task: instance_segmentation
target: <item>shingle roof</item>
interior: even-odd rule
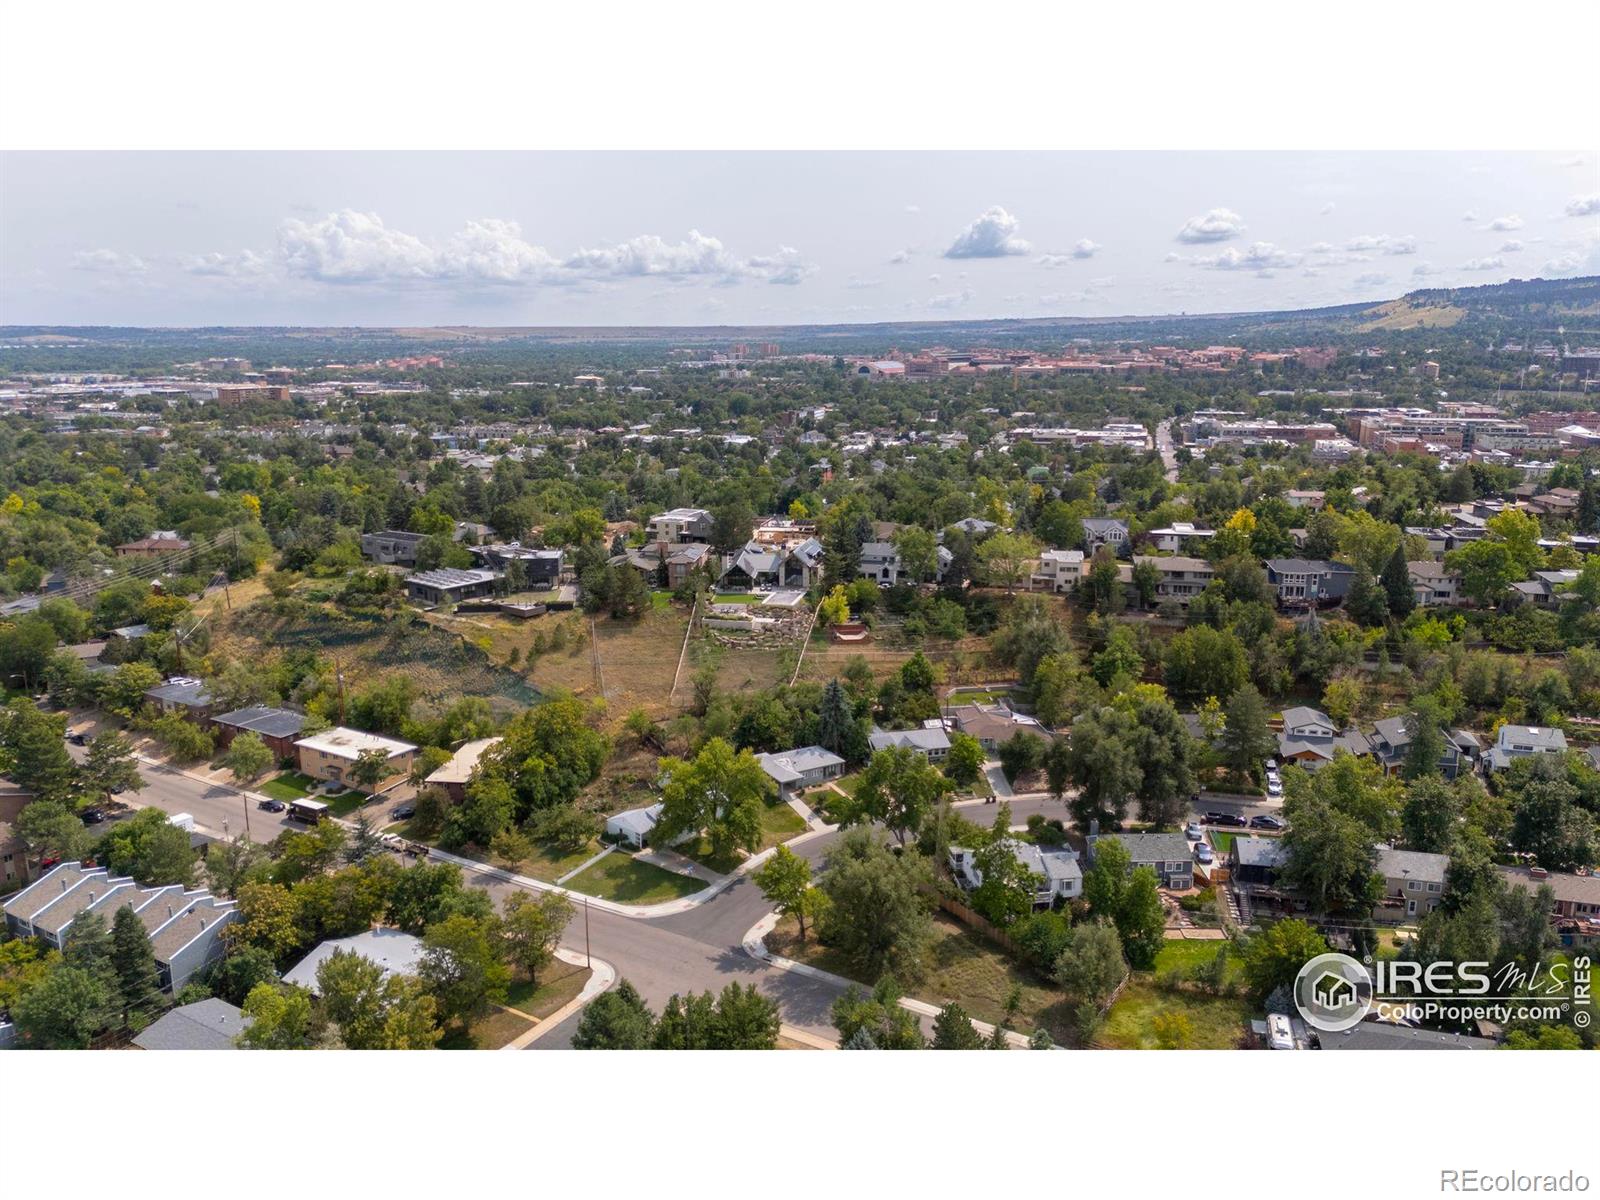
[[[1117,833],[1090,837],[1091,848],[1100,841],[1110,839],[1120,841],[1128,851],[1134,864],[1174,861],[1191,861],[1192,853],[1188,840],[1183,833]]]
[[[421,959],[424,946],[418,937],[395,929],[375,929],[350,937],[322,942],[283,976],[284,982],[299,985],[315,991],[317,968],[337,951],[353,952],[383,968],[386,974],[413,974]]]
[[[244,1015],[240,1009],[220,999],[213,997],[171,1010],[132,1039],[136,1046],[149,1051],[174,1050],[237,1050],[234,1038],[252,1023],[252,1018]]]
[[[1490,1039],[1396,1025],[1375,1021],[1364,1021],[1341,1033],[1320,1032],[1318,1036],[1321,1047],[1325,1050],[1477,1050],[1494,1049],[1495,1043]]]
[[[301,731],[306,719],[304,715],[287,709],[258,705],[252,705],[212,718],[215,723],[272,737],[293,737]]]
[[[1272,869],[1282,866],[1287,857],[1287,853],[1282,839],[1251,836],[1242,836],[1235,838],[1232,848],[1239,866],[1256,866]]]
[[[1401,878],[1443,883],[1450,860],[1449,855],[1407,850],[1400,850],[1385,846],[1378,846],[1377,872],[1387,878]]]

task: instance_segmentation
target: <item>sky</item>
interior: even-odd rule
[[[210,152],[0,153],[0,325],[634,325],[777,324],[1175,313],[1299,308],[1385,299],[1419,288],[1600,273],[1600,156],[1593,150],[1567,153],[1141,152],[936,153]]]

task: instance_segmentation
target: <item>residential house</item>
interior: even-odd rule
[[[1113,840],[1120,842],[1129,853],[1132,870],[1142,866],[1151,868],[1158,876],[1161,886],[1178,892],[1193,887],[1193,863],[1191,846],[1183,833],[1115,833],[1106,835],[1093,834],[1088,839],[1089,859],[1093,865],[1097,846],[1104,841]]]
[[[379,564],[396,564],[410,567],[415,566],[418,548],[427,535],[407,531],[386,530],[370,533],[363,533],[361,537],[361,549],[364,556]]]
[[[1392,717],[1376,721],[1373,733],[1368,738],[1372,753],[1387,774],[1397,773],[1402,767],[1413,738],[1404,717]],[[1463,771],[1469,772],[1474,769],[1479,745],[1477,738],[1466,730],[1444,730],[1445,744],[1438,763],[1439,771],[1448,779],[1453,780]]]
[[[1030,733],[1048,742],[1055,736],[1035,718],[1014,711],[1004,704],[971,703],[947,707],[945,711],[946,724],[952,724],[959,731],[975,738],[986,751],[996,752],[999,746],[1019,732]]]
[[[416,746],[398,740],[344,727],[335,727],[327,731],[299,739],[294,743],[301,771],[315,779],[348,783],[351,769],[365,751],[377,750],[384,753],[388,771],[372,790],[376,792],[410,771],[417,751]]]
[[[605,823],[605,833],[607,837],[638,849],[642,848],[648,843],[664,807],[660,802],[649,806],[624,811],[608,817]]]
[[[439,568],[406,577],[405,582],[409,598],[418,603],[434,605],[459,602],[492,594],[498,581],[503,577],[500,572],[482,569]]]
[[[1216,531],[1195,526],[1192,522],[1173,522],[1170,526],[1149,530],[1148,535],[1158,550],[1171,553],[1182,553],[1193,546],[1198,545],[1202,546],[1216,536]]]
[[[752,542],[746,544],[734,557],[718,582],[721,587],[734,591],[765,590],[778,586],[782,580],[786,554],[781,548],[773,548]]]
[[[164,714],[178,714],[197,721],[204,720],[210,712],[211,699],[208,689],[202,680],[193,677],[173,676],[162,684],[144,691],[144,699],[155,706]]]
[[[472,546],[469,551],[487,570],[520,574],[522,590],[546,591],[555,588],[561,579],[564,566],[564,550],[522,546],[518,541]]]
[[[699,543],[709,542],[712,536],[714,518],[710,512],[700,508],[680,507],[656,515],[650,518],[647,529],[649,541],[668,544]]]
[[[253,705],[212,717],[210,722],[218,732],[219,747],[227,747],[239,733],[250,732],[256,733],[279,760],[296,758],[295,741],[300,735],[306,719],[304,715],[287,709],[257,705]]]
[[[348,937],[322,941],[283,976],[283,983],[303,987],[317,994],[317,969],[337,952],[354,954],[378,966],[385,976],[415,975],[423,957],[424,947],[420,938],[397,929],[376,928]]]
[[[243,1014],[241,1009],[219,998],[208,998],[172,1009],[133,1037],[132,1044],[139,1049],[149,1051],[184,1050],[233,1050],[238,1048],[235,1039],[252,1024],[253,1018]]]
[[[1228,852],[1230,879],[1237,884],[1270,889],[1276,885],[1278,873],[1287,861],[1287,851],[1281,838],[1240,835],[1234,838]]]
[[[1446,569],[1441,562],[1427,560],[1423,561],[1408,561],[1407,568],[1418,607],[1453,606],[1465,603],[1465,597],[1460,593],[1461,579],[1459,573]]]
[[[1542,608],[1557,608],[1567,597],[1568,592],[1579,576],[1579,571],[1572,569],[1535,571],[1529,580],[1517,582],[1511,585],[1512,592],[1524,600]]]
[[[1441,902],[1449,859],[1449,855],[1397,849],[1387,846],[1378,846],[1375,872],[1383,879],[1383,892],[1372,913],[1374,921],[1414,923],[1432,911]]]
[[[973,517],[969,517],[960,521],[955,522],[951,527],[962,531],[974,539],[982,539],[1000,528],[995,522]]]
[[[129,558],[151,558],[186,551],[191,548],[191,542],[182,538],[174,531],[156,531],[147,537],[118,545],[115,550],[118,557]]]
[[[1035,908],[1049,908],[1057,903],[1075,899],[1082,894],[1083,876],[1076,851],[1047,848],[1007,837],[1000,842],[1020,864],[1037,878],[1032,902]],[[976,852],[965,847],[951,846],[948,857],[949,867],[958,884],[969,892],[983,885],[983,875],[978,865]]]
[[[1104,545],[1119,553],[1128,542],[1129,530],[1126,522],[1115,518],[1086,518],[1081,521],[1084,539],[1083,548],[1086,553],[1092,555],[1095,550]]]
[[[915,751],[933,763],[942,763],[948,754],[950,743],[942,722],[935,721],[922,728],[900,731],[886,731],[874,726],[869,735],[869,746],[873,752],[892,747],[903,747]]]
[[[502,740],[496,736],[467,742],[457,749],[449,760],[426,777],[426,784],[441,788],[453,803],[461,803],[466,797],[466,789],[474,775],[483,754]]]
[[[16,824],[21,812],[34,798],[33,793],[0,780],[0,891],[9,891],[26,877],[27,847],[16,830]]]
[[[611,565],[627,564],[642,572],[653,587],[663,583],[668,590],[675,590],[682,586],[694,572],[717,566],[719,560],[713,555],[710,545],[703,543],[685,543],[679,544],[659,543],[638,548],[610,560]]]
[[[1084,578],[1086,559],[1083,550],[1047,550],[1042,553],[1029,578],[1029,590],[1043,590],[1060,594],[1073,591]]]
[[[1496,869],[1507,886],[1533,892],[1547,885],[1552,891],[1551,920],[1560,943],[1566,947],[1584,947],[1600,943],[1600,873],[1580,874],[1551,872],[1539,867],[1517,866],[1500,866]]]
[[[1315,1036],[1322,1050],[1489,1050],[1496,1048],[1496,1042],[1488,1038],[1394,1024],[1378,1020],[1365,1020],[1341,1032],[1318,1031]]]
[[[1534,754],[1565,754],[1568,748],[1564,732],[1560,728],[1519,725],[1502,725],[1498,731],[1495,744],[1490,748],[1487,761],[1489,770],[1507,770],[1514,759]]]
[[[1276,592],[1279,605],[1286,607],[1308,607],[1314,605],[1335,604],[1345,599],[1355,572],[1347,565],[1326,561],[1291,558],[1265,560],[1269,583]]]
[[[765,753],[756,756],[763,770],[777,783],[780,796],[786,798],[839,777],[843,772],[846,760],[817,744],[779,753]]]
[[[1312,769],[1331,761],[1340,749],[1357,756],[1372,752],[1367,738],[1354,728],[1339,731],[1326,713],[1304,706],[1298,706],[1283,711],[1281,715],[1283,727],[1278,736],[1279,760]]]
[[[224,953],[222,930],[238,917],[233,902],[217,899],[204,890],[189,890],[178,884],[145,888],[129,878],[112,877],[106,869],[69,861],[58,865],[4,902],[7,929],[13,937],[35,937],[53,949],[62,949],[72,922],[86,912],[99,913],[110,924],[119,908],[131,907],[149,934],[162,989],[177,991],[197,972]]]
[[[1318,490],[1308,490],[1290,489],[1285,492],[1284,497],[1286,503],[1292,508],[1302,508],[1317,511],[1324,507],[1326,500],[1325,492]]]
[[[1146,563],[1153,564],[1161,576],[1155,594],[1160,601],[1170,599],[1186,606],[1193,597],[1203,592],[1215,576],[1215,568],[1209,561],[1197,558],[1176,556],[1134,556],[1134,566]]]

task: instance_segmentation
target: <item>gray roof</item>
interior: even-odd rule
[[[942,728],[933,729],[923,728],[899,731],[887,731],[874,728],[869,736],[869,747],[875,751],[896,746],[904,746],[924,752],[949,749],[950,744],[948,736]]]
[[[1297,558],[1264,559],[1267,569],[1277,574],[1310,574],[1353,573],[1353,569],[1347,565],[1324,560],[1309,560]]]
[[[470,569],[440,568],[408,576],[405,581],[408,584],[416,584],[441,589],[449,589],[480,584],[492,581],[498,577],[497,572],[480,569]]]
[[[133,1044],[145,1050],[236,1050],[234,1038],[252,1023],[252,1018],[245,1016],[239,1008],[220,999],[208,998],[170,1011],[133,1038]]]
[[[1386,846],[1379,846],[1376,867],[1377,872],[1386,878],[1415,879],[1428,882],[1443,883],[1450,860],[1448,855],[1443,854],[1396,849]]]
[[[1005,844],[1017,860],[1029,870],[1053,883],[1060,880],[1081,879],[1082,872],[1075,853],[1069,850],[1045,850],[1036,845],[1015,839],[1005,839]]]
[[[145,697],[164,703],[171,703],[194,707],[202,707],[210,703],[210,694],[203,681],[195,679],[176,679],[149,689],[144,693]]]
[[[1494,1049],[1495,1043],[1490,1039],[1416,1028],[1377,1021],[1364,1021],[1341,1033],[1320,1032],[1317,1037],[1323,1050],[1475,1050]]]
[[[1564,732],[1560,728],[1517,725],[1502,725],[1498,734],[1497,745],[1502,748],[1510,744],[1531,744],[1537,751],[1561,753],[1566,750],[1567,744]]]
[[[614,815],[607,820],[607,825],[641,837],[648,835],[654,828],[664,807],[660,802],[649,806],[625,811]]]
[[[757,755],[758,760],[767,773],[780,782],[792,782],[808,771],[820,770],[843,765],[845,759],[818,745],[812,745],[783,752]]]
[[[1306,706],[1298,706],[1283,710],[1281,714],[1285,728],[1309,724],[1319,724],[1334,728],[1334,723],[1328,715],[1316,709]]]
[[[1081,524],[1085,531],[1090,533],[1105,532],[1118,528],[1126,532],[1128,527],[1124,521],[1114,518],[1085,518],[1081,520]]]
[[[1234,839],[1232,848],[1239,866],[1256,866],[1275,870],[1287,860],[1287,852],[1281,839],[1251,836],[1240,836]]]
[[[383,968],[386,974],[413,974],[422,956],[423,944],[419,938],[399,930],[380,928],[345,938],[321,942],[283,977],[284,982],[299,985],[315,992],[317,968],[337,951],[353,952]]]
[[[258,705],[252,705],[212,718],[216,723],[271,737],[294,737],[300,733],[306,720],[304,715],[287,709]]]
[[[1113,833],[1089,838],[1092,854],[1093,846],[1101,840],[1113,839],[1121,842],[1128,851],[1134,865],[1157,862],[1180,861],[1188,862],[1192,860],[1192,852],[1186,836],[1181,833]]]

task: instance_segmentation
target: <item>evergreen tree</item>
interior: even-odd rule
[[[934,1021],[934,1035],[931,1047],[936,1050],[975,1050],[983,1048],[983,1040],[973,1026],[967,1013],[959,1004],[952,1001],[940,1010]]]
[[[159,974],[150,939],[144,924],[130,906],[125,905],[118,909],[112,925],[110,952],[110,960],[118,979],[124,1014],[149,1002],[159,994]]]
[[[345,863],[357,865],[383,852],[384,846],[368,815],[364,811],[357,814],[351,839],[342,852]]]
[[[1389,613],[1397,620],[1403,620],[1415,609],[1416,599],[1411,583],[1403,540],[1396,549],[1383,569],[1380,580],[1386,598]]]
[[[838,678],[829,680],[824,688],[818,712],[818,744],[836,754],[843,756],[854,720],[854,714],[847,695]]]

